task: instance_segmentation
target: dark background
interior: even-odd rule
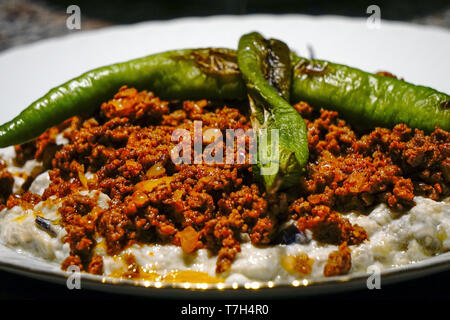
[[[341,15],[357,17],[367,16],[366,10],[369,5],[376,4],[381,8],[381,19],[397,20],[421,24],[438,26],[450,29],[450,0],[294,0],[136,0],[0,0],[0,51],[15,46],[32,42],[41,39],[113,25],[133,23],[152,20],[164,20],[192,16],[204,16],[230,14],[237,15],[263,13],[297,13],[315,15]],[[66,9],[70,4],[76,4],[81,8],[82,22],[82,30],[68,30],[65,23],[67,18]]]
[[[230,14],[239,15],[261,13],[297,13],[315,15],[329,14],[351,16],[367,16],[366,9],[371,3],[380,6],[382,19],[403,21],[446,28],[450,30],[450,0],[401,0],[397,1],[377,0],[336,1],[330,0],[306,0],[302,1],[286,0],[167,0],[161,1],[125,0],[0,0],[0,51],[46,38],[120,24],[126,24],[152,20],[163,20],[181,17]],[[296,302],[291,299],[264,302],[273,305],[273,315],[287,307],[291,309],[323,302],[336,304],[344,306],[354,302],[361,303],[370,301],[372,303],[410,301],[431,302],[445,305],[444,300],[450,302],[450,271],[395,285],[383,286],[381,290],[362,290],[346,293],[317,296]],[[27,278],[0,271],[0,300],[9,300],[88,300],[103,301],[131,299],[145,300],[143,298],[110,294],[86,290],[68,290],[66,287]],[[66,7],[75,3],[81,8],[82,30],[67,30],[66,25]],[[144,303],[149,308],[171,305],[170,314],[177,315],[178,310],[188,302],[177,301],[168,302],[162,300],[154,299]]]

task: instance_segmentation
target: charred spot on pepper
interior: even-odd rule
[[[441,108],[445,110],[446,110],[450,109],[450,100],[448,100],[441,103]]]
[[[330,70],[327,62],[319,63],[321,62],[315,62],[311,60],[302,59],[294,67],[294,75],[297,76],[303,75],[314,76],[322,76],[328,73]]]
[[[173,56],[172,58],[176,60],[179,59],[187,59],[191,60],[204,72],[211,75],[221,75],[238,74],[240,73],[237,62],[237,57],[234,53],[224,49],[214,48],[207,49],[194,50],[188,55]]]
[[[402,81],[405,79],[401,78],[398,77],[392,73],[388,71],[386,71],[382,70],[384,71],[379,71],[375,73],[378,76],[391,77],[389,78],[397,79]]]
[[[274,39],[267,40],[268,51],[267,54],[267,63],[263,71],[266,79],[270,84],[273,87],[287,100],[289,100],[290,87],[291,83],[291,66],[290,53],[289,49],[286,44],[278,40]]]

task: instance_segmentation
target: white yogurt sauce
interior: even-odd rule
[[[384,204],[377,205],[370,214],[364,215],[355,212],[345,215],[351,222],[359,224],[367,231],[370,241],[366,241],[358,246],[351,246],[352,254],[352,272],[365,272],[369,266],[375,265],[382,269],[390,268],[413,263],[450,250],[450,206],[449,199],[440,202],[421,197],[415,197],[416,206],[398,217]],[[248,242],[243,244],[230,270],[221,275],[227,283],[244,283],[250,281],[291,281],[297,278],[308,278],[315,279],[323,277],[323,269],[331,252],[338,249],[333,245],[322,245],[313,240],[307,244],[280,245],[264,248],[257,248]],[[55,225],[56,236],[53,237],[36,226],[35,221],[36,213],[49,220],[57,220],[59,216],[58,209],[64,199],[41,202],[28,211],[18,207],[0,211],[0,243],[17,250],[59,264],[69,255],[69,245],[61,241],[66,232],[63,228]],[[205,272],[215,278],[216,257],[203,248],[191,255],[184,254],[180,246],[168,245],[133,245],[122,252],[134,255],[137,263],[143,268],[157,272],[162,275],[172,271],[189,270]],[[295,256],[303,252],[314,260],[311,274],[307,276],[288,273],[279,262],[285,254]],[[104,275],[127,269],[125,263],[117,257],[111,257],[106,254],[104,246],[98,245],[94,252],[104,257]],[[33,160],[27,162],[23,168],[14,167],[12,160],[14,156],[14,148],[0,149],[0,157],[8,163],[10,172],[22,170],[29,173],[38,163]],[[50,183],[48,172],[44,172],[37,177],[30,188],[31,192],[41,195]],[[109,197],[101,192],[97,204],[105,210],[109,205]],[[80,193],[93,197],[98,191],[83,191]],[[98,238],[100,244],[102,239]]]

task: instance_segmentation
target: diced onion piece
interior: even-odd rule
[[[88,181],[84,173],[84,165],[81,165],[78,171],[78,176],[81,183],[84,188],[88,189]]]
[[[152,192],[157,186],[165,184],[170,184],[170,182],[174,179],[171,177],[167,177],[163,177],[162,178],[146,180],[139,182],[135,187],[136,192],[137,190],[145,192]]]
[[[183,252],[187,253],[188,254],[194,252],[196,248],[198,239],[198,233],[192,226],[188,226],[182,231],[178,234],[180,238],[181,245]]]
[[[148,178],[152,178],[160,176],[164,174],[166,170],[161,162],[158,162],[152,166],[146,173],[146,175]]]

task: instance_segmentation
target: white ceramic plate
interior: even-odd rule
[[[6,51],[0,54],[0,91],[2,99],[0,110],[0,123],[10,120],[29,104],[52,88],[92,68],[171,49],[215,46],[235,48],[241,34],[250,31],[259,31],[268,37],[274,37],[286,41],[290,47],[302,55],[308,55],[307,46],[313,46],[316,57],[350,65],[369,71],[387,70],[413,83],[430,86],[445,92],[450,92],[449,72],[450,68],[450,32],[443,29],[382,21],[379,29],[369,29],[365,19],[354,19],[328,16],[324,17],[313,17],[298,15],[272,16],[267,15],[195,18],[121,26],[74,34],[66,37],[51,39]],[[298,295],[345,290],[366,286],[367,275],[360,274],[329,279],[295,287],[291,284],[257,290],[238,289],[222,290],[208,290],[208,296],[275,295]],[[64,282],[67,275],[60,271],[59,267],[4,247],[0,245],[0,268],[49,281]],[[103,278],[91,275],[83,275],[82,286],[98,289],[149,295],[187,295],[183,285],[170,285]],[[420,276],[450,268],[450,252],[419,263],[383,272],[382,284]],[[206,293],[198,289],[195,294]]]

